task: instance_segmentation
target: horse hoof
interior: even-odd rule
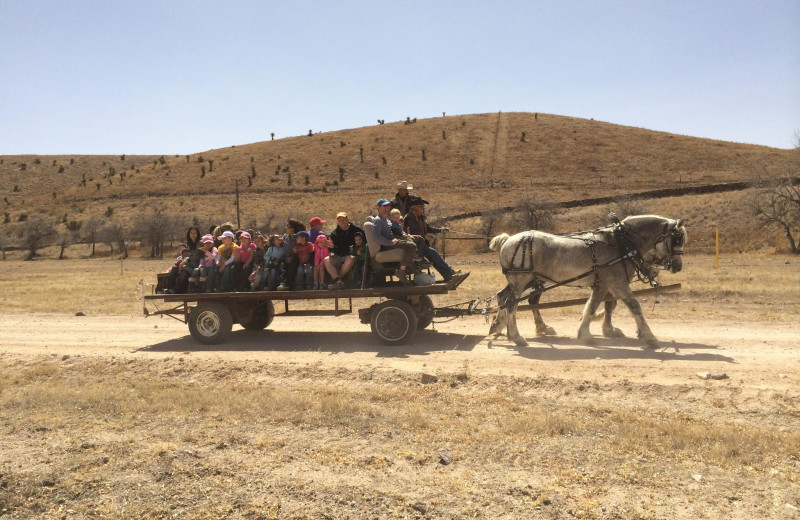
[[[613,328],[612,330],[608,331],[603,331],[604,336],[608,338],[624,338],[627,336],[618,328]]]
[[[536,331],[537,335],[544,336],[554,336],[557,334],[554,328],[549,326],[547,326],[543,328],[538,328]]]
[[[588,346],[595,346],[596,342],[594,337],[590,335],[586,335],[580,336],[579,334],[578,339],[579,341]]]
[[[529,346],[528,342],[524,339],[522,338],[518,338],[520,339],[515,340],[515,344],[519,347],[527,347]]]
[[[659,342],[655,339],[649,339],[651,340],[646,340],[646,347],[644,348],[651,349],[657,349],[660,347]]]

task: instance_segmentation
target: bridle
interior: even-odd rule
[[[643,254],[637,255],[640,263],[634,262],[640,280],[649,282],[652,286],[656,274],[648,274],[656,269],[671,270],[676,257],[684,254],[683,248],[685,243],[685,233],[676,223],[671,229],[657,237],[652,247],[654,251],[659,243],[663,243],[668,253],[664,256],[659,258],[654,255],[650,260],[646,260]],[[634,241],[631,234],[641,239],[641,236],[632,231],[613,214],[608,215],[615,224],[617,232],[623,237],[623,239],[633,245]],[[643,280],[642,274],[646,274],[647,279]]]
[[[684,254],[685,234],[676,225],[669,231],[659,236],[655,243],[656,245],[663,242],[667,251],[667,255],[661,259],[654,259],[652,263],[661,267],[666,270],[670,270],[676,256],[680,256]]]

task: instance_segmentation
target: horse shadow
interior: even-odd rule
[[[529,346],[525,347],[518,346],[504,338],[500,342],[489,339],[488,348],[505,348],[516,351],[518,355],[527,359],[546,361],[587,360],[597,359],[606,360],[622,360],[626,359],[637,360],[649,359],[663,361],[671,360],[678,361],[695,361],[737,363],[732,357],[705,351],[718,349],[718,346],[700,343],[684,343],[672,341],[668,342],[660,341],[660,348],[644,348],[641,340],[634,338],[595,338],[588,344],[576,338],[553,336],[541,336],[527,339]]]
[[[379,342],[371,332],[352,331],[344,332],[280,332],[268,330],[260,331],[250,331],[242,329],[233,331],[223,345],[204,345],[199,343],[189,335],[146,346],[136,350],[137,352],[312,352],[335,354],[364,353],[375,352],[377,358],[409,358],[413,356],[424,356],[435,352],[452,351],[470,352],[481,342],[485,340],[485,336],[445,333],[429,330],[417,331],[410,344],[394,346],[388,346]]]

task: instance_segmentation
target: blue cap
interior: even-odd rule
[[[307,231],[301,231],[297,233],[296,233],[293,235],[295,238],[302,237],[306,238],[307,240],[311,237],[310,236]]]
[[[382,206],[386,206],[391,204],[391,202],[384,198],[382,198],[378,200],[376,206],[380,207]]]

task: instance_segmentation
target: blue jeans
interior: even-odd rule
[[[228,292],[232,291],[235,279],[235,263],[232,263],[224,267],[221,284],[221,290],[224,292]]]
[[[211,267],[200,267],[200,277],[206,277],[204,288],[204,292],[213,292],[214,290],[216,280],[217,270],[216,266]]]
[[[268,289],[272,291],[276,290],[282,278],[285,264],[280,263],[278,267],[273,267],[268,269]]]
[[[299,287],[304,285],[310,287],[312,286],[313,282],[313,263],[299,263],[297,270],[297,286]]]
[[[438,252],[438,251],[428,246],[426,246],[423,252],[423,256],[431,262],[433,266],[445,280],[452,276],[453,270],[442,258]]]
[[[360,259],[356,257],[353,269],[353,279],[357,286],[361,287],[363,277],[365,261]]]

